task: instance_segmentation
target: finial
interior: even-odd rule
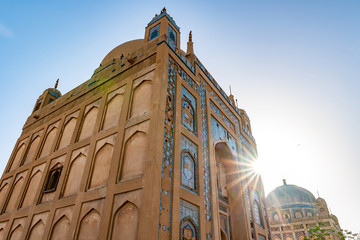
[[[192,31],[190,31],[189,34],[189,42],[192,42]]]
[[[161,13],[166,12],[166,8],[164,7],[161,12]]]
[[[238,99],[236,99],[236,106],[238,109]]]
[[[319,191],[317,189],[318,198],[320,198]]]
[[[59,81],[59,77],[56,81],[55,86],[54,88],[57,89]]]
[[[229,85],[230,92],[230,96],[231,94],[232,96],[231,85]]]
[[[284,177],[283,181],[283,185],[287,185],[286,180]]]

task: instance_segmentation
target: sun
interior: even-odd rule
[[[266,170],[262,161],[260,160],[262,159],[255,159],[252,163],[251,165],[252,169],[253,172],[259,175],[262,175]]]

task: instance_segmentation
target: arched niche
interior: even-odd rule
[[[222,230],[224,229],[220,229],[221,240],[227,240],[228,239],[224,231]]]
[[[253,201],[254,211],[255,215],[256,223],[263,228],[264,228],[263,218],[261,209],[260,205],[258,201],[254,199]]]
[[[119,122],[122,106],[124,97],[123,93],[116,93],[115,95],[111,97],[107,103],[105,117],[104,116],[103,128],[101,129],[107,129],[116,126]]]
[[[297,211],[296,213],[295,211],[295,218],[299,219],[303,217],[303,216],[301,212]]]
[[[5,239],[5,233],[3,232],[5,232],[4,228],[0,228],[0,239]]]
[[[30,231],[29,238],[28,240],[37,240],[42,239],[44,233],[45,225],[42,220],[39,220],[31,229]]]
[[[14,159],[11,166],[10,171],[14,170],[17,166],[18,167],[21,160],[21,158],[25,149],[25,143],[23,143],[17,148],[16,153]]]
[[[40,156],[40,158],[45,156],[49,155],[50,152],[56,136],[58,129],[57,127],[53,127],[47,134],[45,138],[45,139]]]
[[[36,136],[31,142],[28,150],[26,154],[25,159],[23,165],[24,165],[33,161],[33,160],[36,155],[36,150],[37,150],[40,143],[40,136]]]
[[[152,81],[148,80],[144,81],[142,81],[139,85],[134,88],[132,104],[130,117],[134,117],[135,116],[140,115],[150,110],[152,98]]]
[[[97,106],[92,106],[86,113],[83,119],[82,125],[79,138],[79,141],[87,138],[93,135],[95,128],[96,121],[98,113],[99,110]]]
[[[68,176],[67,179],[63,195],[66,196],[70,196],[75,194],[79,192],[81,180],[83,175],[84,169],[86,162],[86,157],[84,154],[80,153],[80,154],[76,156],[74,160],[71,163]]]
[[[197,191],[197,166],[194,158],[190,152],[185,150],[181,152],[181,183],[184,187],[188,188],[193,191]]]
[[[63,130],[60,142],[58,148],[59,149],[61,149],[69,145],[71,141],[72,136],[76,125],[77,119],[78,118],[72,117],[65,123]]]
[[[18,199],[21,197],[22,191],[21,192],[24,181],[24,178],[21,176],[16,182],[14,186],[13,191],[12,190],[11,196],[8,202],[8,204],[6,208],[6,212],[12,211],[13,210],[17,208]]]
[[[50,240],[61,240],[68,239],[68,236],[70,228],[70,221],[67,217],[66,215],[63,215],[54,225],[52,229],[51,234]]]
[[[183,95],[182,104],[182,124],[190,131],[195,133],[196,129],[196,127],[195,123],[196,123],[195,119],[195,115],[194,106],[192,106],[192,103],[184,96]]]
[[[136,240],[137,238],[137,233],[139,217],[139,211],[138,207],[134,204],[128,201],[127,201],[115,212],[113,221],[112,234],[112,240],[124,240],[122,239],[131,240]]]
[[[231,150],[227,142],[222,140],[215,143],[215,152],[217,185],[218,193],[218,198],[222,201],[227,204],[230,210],[229,213],[231,221],[230,226],[238,226],[242,224],[242,216],[246,215],[246,211],[242,201],[246,201],[242,197],[245,196],[245,189],[242,188],[240,179],[241,179],[239,164],[237,163],[236,159]],[[231,228],[232,234],[235,238],[242,235],[239,228]]]
[[[195,224],[192,220],[191,218],[187,217],[180,221],[180,239],[183,240],[197,240],[198,238],[198,231]]]
[[[98,239],[99,232],[100,226],[101,214],[100,216],[99,212],[94,209],[91,209],[82,219],[80,223],[79,231],[77,240],[94,240]]]
[[[294,239],[290,236],[286,236],[285,239],[286,240],[292,240]]]
[[[90,188],[106,185],[109,174],[111,165],[111,161],[113,153],[113,145],[109,144],[110,143],[105,143],[96,153],[94,159],[93,169],[90,184]]]
[[[8,183],[4,183],[0,190],[0,209],[2,208],[5,198],[6,198],[9,186],[9,184]]]
[[[147,154],[147,141],[148,141],[146,133],[140,131],[136,131],[126,142],[125,144],[123,158],[121,173],[121,180],[126,179],[132,178],[143,174],[144,167],[145,161]]]
[[[26,207],[31,205],[34,204],[37,191],[38,187],[40,186],[40,182],[42,174],[42,172],[41,170],[37,170],[36,173],[31,176],[29,185],[23,202],[22,207]]]
[[[305,238],[306,237],[302,234],[299,234],[297,238],[297,240],[304,240]]]
[[[21,238],[23,231],[23,226],[19,224],[10,234],[9,240],[20,240],[23,238]]]

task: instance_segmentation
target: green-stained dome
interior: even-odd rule
[[[309,191],[303,188],[299,187],[295,185],[288,185],[284,180],[284,185],[278,187],[271,192],[270,192],[266,198],[267,203],[269,208],[270,207],[280,207],[298,205],[311,205],[315,206],[316,200],[313,194]]]

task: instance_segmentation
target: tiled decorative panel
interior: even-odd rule
[[[205,222],[210,222],[211,227],[210,231],[206,231],[206,239],[213,239],[212,213],[211,204],[212,206],[211,199],[211,188],[209,158],[209,148],[208,125],[208,117],[206,97],[206,89],[205,91],[206,82],[200,78],[200,86],[201,92],[200,90],[201,100],[201,121],[202,129],[201,133],[203,153],[203,170],[204,192],[205,217]]]
[[[172,202],[173,182],[173,169],[174,147],[175,107],[176,79],[176,70],[174,65],[174,61],[170,57],[168,68],[167,91],[165,117],[164,124],[165,122],[164,132],[163,155],[162,164],[161,187],[160,201],[159,212],[159,239],[171,239],[171,222]]]
[[[198,228],[199,226],[199,208],[196,206],[188,202],[181,199],[180,202],[180,221],[185,218],[187,217],[191,218],[194,223],[195,223]]]
[[[236,139],[213,117],[211,117],[212,138],[212,140],[213,144],[214,143],[219,140],[225,140],[228,144],[232,153],[237,161],[238,161],[239,157],[238,155]]]
[[[187,88],[182,87],[182,117],[181,115],[182,121],[182,125],[185,127],[190,131],[196,135],[197,135],[196,118],[196,100],[194,96],[185,89]]]
[[[182,186],[189,190],[196,192],[197,192],[198,188],[198,169],[197,165],[198,157],[198,149],[196,145],[187,138],[186,137],[182,135],[181,138],[181,182]]]

